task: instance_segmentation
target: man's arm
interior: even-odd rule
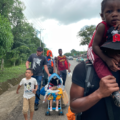
[[[49,76],[50,76],[49,71],[47,65],[44,65],[44,68],[46,72],[48,75]]]
[[[55,73],[55,62],[53,65],[53,73]]]
[[[70,105],[72,112],[77,113],[79,113],[87,110],[93,106],[99,101],[103,98],[106,97],[110,96],[112,93],[119,90],[118,83],[117,85],[115,77],[108,75],[110,76],[107,76],[101,79],[100,82],[100,86],[96,91],[89,95],[84,97],[84,88],[81,87],[73,83],[72,84],[70,92]]]
[[[66,62],[67,60],[68,68],[68,72],[71,72],[68,60],[65,55]]]
[[[32,62],[33,57],[32,56],[31,54],[26,62],[26,69],[29,68],[29,63]]]
[[[27,61],[26,62],[26,69],[29,68],[29,63],[31,62]]]
[[[60,72],[58,66],[58,56],[56,59],[57,70],[57,74],[60,75]]]

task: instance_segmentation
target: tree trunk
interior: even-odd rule
[[[2,59],[1,62],[1,71],[5,70],[4,69],[4,59]]]
[[[22,64],[22,57],[21,59],[21,66]]]
[[[14,65],[15,67],[15,62],[17,61],[14,61]]]

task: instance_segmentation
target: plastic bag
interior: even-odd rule
[[[68,72],[68,77],[72,77],[72,73],[70,72]]]
[[[68,113],[66,115],[68,119],[69,120],[75,120],[75,118],[76,118],[74,113],[71,112],[70,107],[68,107]]]

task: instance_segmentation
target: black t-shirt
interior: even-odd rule
[[[44,65],[47,65],[47,62],[45,57],[41,55],[42,56],[38,56],[35,54],[34,54],[30,55],[30,57],[28,59],[29,62],[31,62],[31,67],[33,70],[33,75],[36,76],[41,76],[42,74],[42,70]]]
[[[82,113],[81,117],[82,119],[80,120],[109,120],[108,117],[107,109],[106,107],[105,100],[104,98],[102,99],[96,104],[92,107],[86,111]],[[72,81],[75,84],[84,88],[85,88],[85,84],[86,72],[85,66],[83,62],[82,62],[76,66],[73,72]],[[90,90],[88,94],[87,95],[91,94],[92,93],[99,88],[99,84],[100,80],[96,74],[96,72],[93,76],[93,79],[91,84],[93,84],[91,85],[95,87],[90,88]],[[114,105],[114,103],[112,100],[112,105],[114,116],[115,119],[113,120],[120,120],[120,108]],[[120,76],[119,72],[116,72],[112,74],[116,77],[117,84],[118,83],[119,85],[118,81],[120,81]]]

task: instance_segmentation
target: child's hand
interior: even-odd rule
[[[46,102],[47,100],[48,99],[43,100]]]
[[[120,21],[117,21],[115,27],[115,29],[120,30]]]
[[[34,89],[33,92],[35,95],[37,90],[35,89]]]
[[[115,59],[109,58],[106,62],[108,66],[111,70],[115,72],[119,70],[120,70],[118,66],[117,65],[118,63]]]
[[[19,94],[18,90],[17,92],[16,90],[16,94]]]
[[[56,96],[58,93],[57,91]]]

